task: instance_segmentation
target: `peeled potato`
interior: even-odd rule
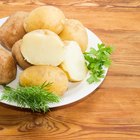
[[[62,41],[61,40],[58,35],[48,30],[36,30],[26,34],[23,38],[21,46],[21,52],[24,58],[30,63],[34,65],[48,65],[57,66],[63,61],[64,51],[64,45]]]
[[[58,35],[60,36],[62,40],[67,40],[71,41],[71,40],[75,41],[80,45],[82,52],[85,52],[87,48],[88,44],[88,40],[87,33],[85,29],[85,28],[80,21],[73,19],[67,19],[65,23],[63,31]]]
[[[17,41],[13,46],[12,49],[12,54],[15,59],[20,67],[23,69],[25,69],[31,66],[31,64],[27,62],[24,58],[21,53],[20,47],[21,47],[22,40]]]
[[[62,96],[67,89],[68,87],[68,80],[66,75],[60,68],[52,66],[32,66],[28,68],[21,73],[20,78],[20,84],[23,86],[34,86],[41,85],[45,82],[47,83],[51,83],[53,84],[49,87],[49,91],[53,92],[54,94]]]
[[[14,59],[10,53],[11,52],[9,52],[0,46],[0,84],[7,84],[14,80],[16,78],[16,74],[17,70],[16,64],[14,60]]]
[[[58,34],[63,30],[64,23],[65,21],[65,17],[62,11],[59,9],[53,6],[41,6],[43,7],[39,7],[33,10],[25,20],[24,23],[24,27],[27,32],[28,32],[39,29],[48,29]]]
[[[11,50],[12,47],[14,43],[22,38],[25,34],[26,33],[24,28],[23,25],[25,17],[27,17],[28,13],[27,12],[19,11],[21,12],[17,12],[9,17],[6,21],[0,28],[0,43],[6,48],[10,50]]]
[[[87,72],[87,70],[84,57],[79,45],[78,44],[77,42],[73,41],[65,41],[65,51],[64,60],[60,66],[67,74],[70,81],[79,81],[83,80],[86,76]]]

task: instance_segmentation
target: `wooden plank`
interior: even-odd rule
[[[62,9],[67,17],[79,19],[82,23],[96,34],[106,44],[111,44],[114,46],[115,50],[112,56],[112,65],[109,70],[106,78],[102,85],[94,92],[87,97],[75,103],[66,106],[53,109],[46,114],[33,113],[26,109],[20,109],[5,105],[0,103],[0,140],[40,140],[53,140],[57,139],[77,140],[79,139],[84,140],[140,140],[140,26],[140,4],[139,0],[119,0],[115,1],[109,0],[60,0],[19,0],[0,0],[0,18],[7,16],[19,10],[29,11],[36,7],[43,5],[48,5],[48,4],[56,6]]]
[[[107,138],[122,138],[127,139],[132,138],[139,138],[140,134],[140,121],[139,116],[140,112],[139,91],[138,89],[122,89],[121,91],[117,88],[109,88],[108,90],[104,89],[97,90],[96,92],[88,97],[82,101],[69,105],[70,106],[55,109],[51,112],[45,115],[37,114],[33,114],[25,110],[25,112],[21,112],[20,110],[9,109],[9,108],[5,106],[1,106],[1,111],[0,116],[1,132],[0,137],[3,138],[6,136],[6,138],[16,138],[14,137],[20,138],[24,136],[24,138],[31,138],[38,137],[42,139],[48,138],[53,139],[62,139],[65,137],[69,139],[77,139],[84,138],[82,139],[102,138],[106,137]],[[8,109],[12,113],[8,114]]]

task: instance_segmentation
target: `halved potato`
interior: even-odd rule
[[[77,42],[73,41],[65,41],[65,51],[64,60],[60,66],[67,74],[70,81],[79,81],[83,80],[86,76],[87,72],[87,70],[84,57],[79,45],[78,44]]]
[[[44,66],[32,66],[23,71],[20,76],[20,84],[23,86],[34,86],[41,85],[45,82],[47,83],[51,83],[53,84],[49,87],[49,91],[53,92],[54,94],[62,96],[67,89],[68,87],[68,79],[65,73],[60,68],[52,66],[47,66],[48,65]],[[47,88],[48,90],[48,87]]]
[[[62,41],[61,40],[58,35],[48,30],[36,30],[26,34],[23,38],[21,46],[21,52],[24,58],[30,63],[34,65],[48,65],[57,66],[63,61],[64,51],[64,45]]]
[[[80,45],[82,52],[85,52],[87,48],[88,44],[88,38],[87,33],[85,28],[80,21],[73,19],[67,19],[65,22],[63,31],[58,35],[62,38],[60,39],[64,40],[75,41]]]
[[[28,32],[39,29],[47,29],[52,31],[58,34],[63,30],[64,23],[65,21],[65,17],[62,11],[56,7],[52,6],[43,6],[39,7],[30,12],[29,16],[25,19],[24,23],[24,27],[27,32]]]

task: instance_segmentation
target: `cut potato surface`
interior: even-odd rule
[[[87,73],[87,69],[85,64],[85,60],[81,50],[80,47],[77,42],[73,41],[65,41],[65,50],[64,61],[62,63],[60,67],[68,74],[68,77],[70,81],[80,81],[84,79]]]
[[[53,84],[49,87],[49,91],[53,92],[54,94],[62,96],[67,89],[68,87],[68,79],[65,73],[60,68],[52,66],[32,66],[28,68],[21,73],[20,78],[20,84],[23,86],[34,86],[41,85],[45,82],[47,83],[51,83]],[[48,90],[48,87],[47,88]]]
[[[23,38],[23,40],[21,46],[21,52],[25,59],[26,60],[30,63],[34,65],[48,65],[57,66],[63,61],[64,53],[64,45],[62,41],[61,40],[58,35],[48,30],[36,30],[26,34]]]
[[[0,84],[7,84],[14,80],[16,78],[16,74],[17,70],[16,64],[13,57],[12,57],[11,53],[6,50],[0,46]]]
[[[24,27],[27,32],[28,32],[39,29],[48,29],[58,34],[63,30],[64,23],[65,21],[65,17],[62,11],[56,7],[52,6],[43,6],[39,7],[33,10],[25,20],[24,23]]]
[[[62,38],[60,39],[64,40],[75,41],[80,45],[82,52],[85,52],[87,48],[88,44],[88,38],[87,33],[85,29],[85,28],[80,21],[73,19],[67,19],[65,22],[63,31],[58,35]]]

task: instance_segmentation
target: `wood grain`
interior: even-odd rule
[[[59,139],[76,140],[124,140],[140,140],[140,1],[138,0],[98,0],[22,0],[0,0],[0,18],[7,16],[19,10],[29,11],[36,7],[43,5],[53,5],[62,9],[68,18],[75,18],[80,20],[87,27],[97,34],[101,38],[104,43],[111,44],[116,48],[112,56],[112,65],[104,82],[95,92],[82,100],[70,105],[53,109],[46,114],[33,113],[28,110],[11,107],[0,103],[0,140],[51,140]]]

